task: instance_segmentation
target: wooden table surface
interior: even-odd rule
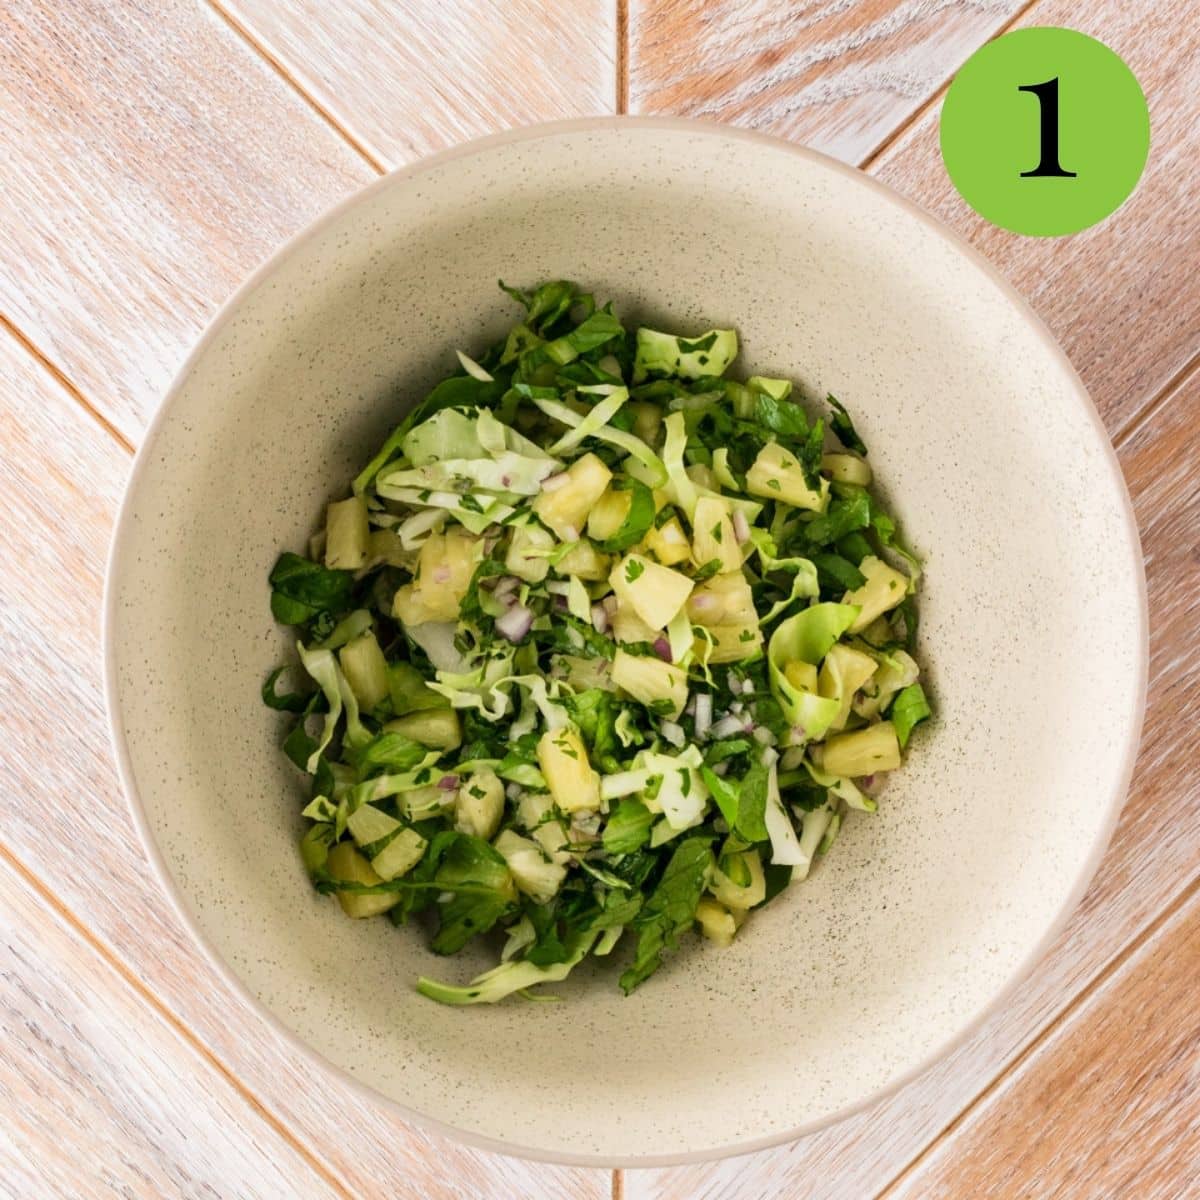
[[[335,1197],[722,1200],[968,1197],[1170,1198],[1200,1196],[1200,791],[1194,766],[1200,675],[1200,254],[1197,191],[1200,120],[1200,22],[1189,0],[459,0],[7,0],[0,8],[0,424],[3,438],[0,603],[6,775],[0,832],[0,1023],[0,1193],[9,1197]],[[104,555],[132,453],[173,373],[215,309],[286,237],[380,172],[476,135],[544,119],[617,112],[695,115],[771,131],[858,164],[937,214],[981,249],[1034,304],[1082,373],[1117,448],[1139,517],[1149,581],[1152,633],[1150,708],[1136,777],[1116,837],[1085,901],[1045,962],[977,1036],[902,1092],[834,1128],[783,1148],[710,1165],[614,1173],[529,1164],[467,1149],[367,1107],[295,1054],[224,988],[184,933],[149,871],[113,772],[102,709],[98,626]],[[947,81],[974,48],[1012,26],[1070,25],[1106,41],[1134,68],[1149,98],[1154,144],[1138,192],[1105,224],[1066,239],[1011,236],[978,220],[953,193],[937,153],[938,108]]]

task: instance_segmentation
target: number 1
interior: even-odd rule
[[[1077,177],[1077,173],[1063,169],[1059,161],[1059,78],[1055,77],[1040,84],[1019,86],[1017,91],[1033,93],[1038,99],[1040,108],[1040,163],[1033,170],[1021,172],[1021,177]]]

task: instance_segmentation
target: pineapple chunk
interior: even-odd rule
[[[402,876],[414,867],[423,857],[427,844],[426,840],[412,828],[399,832],[371,861],[371,867],[383,880],[390,880]]]
[[[373,632],[369,630],[342,647],[338,654],[341,669],[360,707],[365,710],[371,710],[389,694],[387,663]]]
[[[751,494],[786,503],[795,507],[822,512],[827,508],[830,494],[828,480],[821,479],[819,489],[815,491],[809,487],[800,464],[790,452],[777,443],[767,443],[760,452],[747,474],[747,489]]]
[[[445,533],[432,533],[421,548],[416,575],[413,582],[399,589],[392,603],[395,617],[406,625],[417,625],[432,621],[451,621],[457,618],[460,606],[474,572],[482,542],[463,527],[454,526]]]
[[[740,569],[735,571],[719,574],[696,586],[689,598],[687,608],[689,619],[695,624],[710,628],[726,625],[757,629],[758,617],[749,583]]]
[[[652,643],[664,633],[661,629],[654,629],[644,622],[631,605],[618,602],[617,607],[612,619],[612,634],[618,643]]]
[[[899,743],[893,724],[889,721],[884,721],[853,732],[840,734],[828,740],[820,750],[819,768],[828,774],[846,777],[857,777],[895,769],[900,766],[901,758]]]
[[[630,604],[645,623],[651,627],[661,629],[668,625],[684,605],[693,589],[693,582],[681,573],[651,561],[643,556],[631,553],[620,560],[609,575],[609,581],[621,604]]]
[[[455,828],[460,832],[489,840],[496,834],[503,816],[505,802],[504,785],[494,771],[484,768],[470,774],[461,784],[457,792]]]
[[[647,401],[633,401],[627,407],[633,418],[633,434],[652,447],[658,442],[663,422],[662,410],[659,406]]]
[[[327,505],[325,566],[334,569],[357,570],[363,567],[367,560],[369,533],[366,500],[360,496]]]
[[[428,748],[447,751],[455,749],[462,744],[462,731],[458,714],[451,707],[434,707],[409,713],[389,721],[383,727],[385,731],[399,733]]]
[[[695,463],[685,467],[685,473],[697,487],[710,491],[714,491],[718,485],[712,469],[704,464]]]
[[[696,906],[695,919],[705,937],[722,947],[730,945],[735,936],[737,927],[731,913],[715,899],[703,897]]]
[[[575,541],[586,523],[591,510],[604,493],[612,478],[611,472],[596,455],[589,453],[574,462],[566,472],[567,482],[552,491],[542,491],[534,502],[533,510],[537,517],[563,541]]]
[[[820,468],[836,482],[865,486],[871,484],[872,472],[868,463],[857,455],[846,453],[833,453],[823,455]]]
[[[647,705],[660,701],[668,701],[672,707],[671,718],[677,718],[687,703],[688,692],[686,672],[681,668],[656,658],[631,655],[619,648],[614,658],[611,670],[612,681],[636,700]]]
[[[721,563],[719,570],[726,573],[740,572],[742,564],[742,554],[734,533],[727,506],[720,498],[702,496],[697,501],[692,522],[692,560],[698,566],[702,566],[715,559]]]
[[[610,487],[598,501],[588,517],[587,524],[588,537],[597,540],[606,540],[616,535],[628,517],[633,501],[633,492],[628,490],[615,490]]]
[[[787,663],[784,669],[784,675],[787,681],[798,691],[817,694],[819,684],[817,667],[813,664],[795,660]]]
[[[752,848],[730,856],[722,856],[720,862],[728,869],[728,873],[719,865],[714,872],[710,889],[716,899],[728,909],[744,911],[762,902],[766,896],[765,876],[758,850]]]
[[[686,533],[677,516],[672,516],[660,529],[651,528],[643,539],[643,545],[647,551],[651,551],[663,566],[674,566],[686,561],[692,556],[692,548]]]
[[[537,758],[555,802],[564,813],[588,810],[598,810],[600,806],[599,777],[589,762],[586,749],[578,733],[570,728],[547,730],[542,736],[537,747]]]
[[[851,634],[861,632],[877,618],[900,603],[907,593],[908,581],[904,575],[877,557],[867,556],[858,566],[865,578],[864,584],[854,591],[847,592],[842,603],[857,605],[860,609],[859,615],[850,627]]]
[[[528,525],[514,528],[505,560],[505,567],[509,573],[529,583],[541,583],[549,573],[549,561],[546,554],[556,546],[553,535],[539,526]]]
[[[842,643],[835,643],[830,649],[822,664],[819,677],[819,695],[836,700],[839,705],[838,712],[830,724],[830,729],[841,730],[845,726],[855,693],[875,674],[878,663],[870,655]]]
[[[722,624],[706,628],[713,642],[710,652],[704,639],[696,639],[696,653],[702,657],[707,655],[707,662],[711,665],[741,661],[755,657],[761,652],[764,637],[757,625]]]
[[[558,891],[565,879],[566,869],[563,865],[546,860],[538,844],[508,828],[498,836],[493,844],[495,848],[505,859],[517,889],[533,898],[539,904],[548,903]]]
[[[351,842],[340,842],[330,850],[326,862],[326,869],[331,878],[336,880],[368,885],[380,884],[384,880]],[[398,893],[374,895],[356,894],[348,892],[338,892],[337,898],[345,914],[353,918],[364,918],[378,915],[392,908],[401,899]]]
[[[572,575],[584,581],[600,581],[606,577],[610,568],[610,557],[598,551],[592,543],[586,539],[579,539],[559,561],[555,569],[556,573],[563,575]]]

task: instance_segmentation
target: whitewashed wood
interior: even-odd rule
[[[1148,98],[1152,130],[1150,156],[1140,187],[1116,214],[1098,226],[1067,238],[1023,238],[992,226],[969,210],[948,182],[939,154],[936,110],[929,113],[874,164],[871,171],[944,219],[982,250],[1035,307],[1067,351],[1094,396],[1111,431],[1127,427],[1143,403],[1178,373],[1194,350],[1200,327],[1200,304],[1195,273],[1200,260],[1200,198],[1196,186],[1197,131],[1200,127],[1200,29],[1193,6],[1176,0],[1144,0],[1136,5],[1107,1],[1084,5],[1077,0],[1043,0],[1022,17],[1017,26],[1071,26],[1097,37],[1118,52],[1136,74]]]
[[[855,163],[863,161],[913,114],[979,45],[999,31],[1027,0],[804,0],[798,3],[759,0],[630,0],[629,111],[637,113],[666,113],[711,119],[777,133]]]
[[[215,0],[219,7],[380,164],[392,167],[473,137],[539,121],[611,113],[616,106],[616,0],[577,0],[550,4],[526,0],[504,3],[445,3],[440,0],[248,0]]]
[[[140,999],[100,956],[40,903],[24,881],[0,858],[0,1195],[16,1200],[129,1197],[234,1196],[255,1200],[346,1200],[349,1194],[332,1187],[191,1044]]]
[[[0,339],[0,491],[7,499],[0,530],[0,645],[0,691],[21,701],[6,705],[6,785],[0,794],[3,841],[90,933],[119,969],[140,982],[192,1032],[263,1108],[356,1196],[395,1193],[444,1200],[506,1200],[515,1195],[592,1198],[609,1194],[608,1173],[535,1165],[471,1150],[440,1137],[423,1134],[373,1104],[363,1104],[344,1086],[297,1055],[221,983],[176,921],[145,860],[114,773],[101,709],[98,632],[103,555],[128,464],[127,455],[6,335]]]
[[[1200,1083],[1200,1009],[1195,1000],[1196,967],[1200,966],[1200,901],[1195,896],[1090,997],[1074,1021],[1056,1029],[1015,1078],[971,1113],[968,1122],[938,1146],[937,1155],[887,1194],[889,1200],[996,1200],[1035,1195],[1041,1200],[1075,1200],[1086,1197],[1135,1197],[1139,1200],[1176,1200],[1197,1195],[1196,1147],[1200,1144],[1200,1106],[1195,1100]]]
[[[136,439],[183,357],[219,304],[285,238],[374,174],[369,166],[221,19],[198,0],[154,2],[12,0],[0,6],[0,120],[3,126],[3,185],[0,189],[0,308],[128,438]]]
[[[1113,843],[1086,898],[1050,954],[996,1017],[954,1054],[893,1097],[824,1132],[785,1147],[714,1166],[626,1174],[628,1200],[755,1200],[764,1195],[811,1200],[874,1195],[912,1161],[1043,1030],[1054,1023],[1120,949],[1132,943],[1193,877],[1200,854],[1200,797],[1188,751],[1195,733],[1181,718],[1187,698],[1200,690],[1200,547],[1200,496],[1194,450],[1200,436],[1200,389],[1195,378],[1176,391],[1121,453],[1140,520],[1148,570],[1153,621],[1150,705],[1134,784]]]

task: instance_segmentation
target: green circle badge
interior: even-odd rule
[[[1044,27],[1013,31],[982,47],[963,66],[947,91],[940,122],[941,152],[949,175],[964,200],[985,219],[1012,232],[1037,236],[1059,236],[1083,230],[1112,214],[1133,191],[1143,171],[1149,150],[1150,130],[1146,100],[1137,79],[1117,54],[1100,42],[1072,29]]]

